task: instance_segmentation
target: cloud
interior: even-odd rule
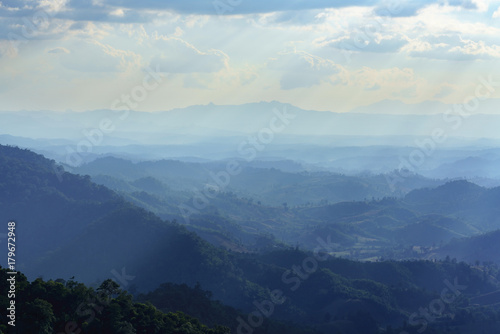
[[[184,88],[205,89],[209,89],[209,83],[205,82],[203,82],[202,77],[201,79],[199,75],[189,74],[184,77],[183,82],[183,86]]]
[[[355,6],[362,7],[376,7],[377,15],[402,16],[414,16],[418,10],[431,4],[442,2],[434,0],[421,1],[413,0],[401,1],[393,0],[389,1],[365,0],[342,0],[333,2],[329,0],[298,0],[294,1],[282,0],[269,1],[265,0],[236,0],[232,1],[220,0],[207,1],[201,0],[168,1],[160,0],[145,0],[141,1],[129,0],[107,0],[91,1],[71,0],[67,1],[63,0],[53,2],[63,4],[56,8],[51,1],[40,1],[41,5],[36,7],[28,0],[20,0],[16,5],[16,1],[3,1],[4,6],[0,7],[7,17],[7,9],[21,11],[26,14],[41,8],[52,10],[58,11],[58,17],[76,20],[103,21],[128,22],[144,22],[154,11],[172,11],[183,14],[220,15],[250,14],[294,11],[298,12],[317,9],[336,8],[342,8]],[[453,1],[451,5],[462,6],[471,1]],[[388,7],[390,11],[386,14]]]
[[[253,19],[255,24],[263,26],[280,26],[284,25],[297,26],[305,26],[318,25],[323,23],[327,20],[327,16],[324,9],[314,9],[316,10],[292,11],[283,11],[268,13],[249,15]]]
[[[492,14],[492,18],[500,18],[500,7],[498,7],[498,9]]]
[[[105,1],[87,0],[83,1],[77,0],[43,0],[39,1],[25,0],[17,1],[2,1],[0,4],[0,17],[9,18],[16,18],[23,19],[21,23],[24,26],[35,24],[39,30],[38,23],[60,19],[76,21],[111,22],[129,23],[130,22],[147,22],[152,16],[156,16],[155,12],[138,9],[134,10],[129,10],[134,8],[115,6],[111,6]]]
[[[448,3],[448,5],[460,7],[466,9],[478,9],[478,6],[476,2],[475,1],[467,0],[449,0]]]
[[[204,14],[208,15],[231,14],[269,13],[270,12],[294,10],[302,10],[332,8],[339,8],[351,6],[371,6],[377,2],[373,0],[345,0],[333,2],[329,0],[300,0],[296,1],[278,0],[274,1],[260,0],[238,0],[232,1],[216,0],[212,1],[198,0],[169,1],[157,0],[145,0],[141,1],[127,0],[109,0],[105,2],[109,5],[139,9],[150,9],[172,10],[180,13],[189,14]]]
[[[415,16],[417,13],[417,11],[435,2],[436,1],[413,1],[383,1],[378,4],[375,9],[374,13],[380,16],[401,17]]]
[[[484,0],[450,0],[446,1],[440,0],[340,0],[336,1],[326,0],[297,0],[293,1],[285,0],[277,0],[273,1],[263,0],[236,0],[232,1],[220,0],[209,1],[201,0],[168,1],[158,0],[145,0],[141,1],[127,0],[107,0],[105,4],[116,7],[123,7],[137,9],[150,9],[172,10],[181,13],[214,15],[223,14],[228,14],[232,15],[236,14],[267,13],[281,11],[301,11],[315,9],[340,8],[356,6],[371,7],[375,7],[377,15],[400,17],[412,16],[416,15],[419,10],[433,4],[445,5],[467,9],[477,9],[483,5]]]
[[[123,72],[132,67],[140,67],[141,57],[133,52],[117,49],[109,45],[103,44],[96,41],[92,41],[84,43],[80,42],[78,46],[71,48],[71,51],[64,48],[57,48],[52,50],[58,50],[54,53],[60,53],[60,63],[68,69],[81,72]]]
[[[10,58],[13,58],[17,56],[18,54],[18,50],[11,41],[9,41],[3,40],[5,41],[0,40],[0,54],[3,58],[4,55]]]
[[[434,98],[439,99],[446,97],[453,93],[455,91],[454,88],[448,85],[445,85],[441,87],[440,91],[433,96]]]
[[[433,0],[403,0],[399,1],[379,1],[374,11],[378,16],[405,17],[416,16],[420,10],[432,5],[447,6],[454,7],[466,10],[484,10],[484,0],[444,0],[439,1]]]
[[[362,52],[389,53],[396,52],[408,43],[408,40],[400,36],[385,36],[383,37],[379,35],[372,38],[361,31],[357,32],[353,32],[348,36],[334,39],[321,44],[338,49],[347,51]]]
[[[408,87],[392,94],[394,97],[405,98],[412,98],[417,96],[417,87],[418,86],[414,85],[410,87]]]
[[[47,51],[47,53],[55,54],[59,54],[63,53],[68,54],[71,52],[69,50],[63,47],[56,47],[58,48],[54,48]]]
[[[283,73],[280,82],[281,89],[286,90],[305,87],[310,87],[321,84],[323,82],[328,82],[332,84],[337,82],[330,77],[343,71],[343,68],[332,61],[315,56],[302,51],[297,51],[293,51],[280,53],[277,58],[271,59],[268,63],[268,68]]]
[[[221,51],[217,50],[209,50],[205,52],[200,51],[194,46],[179,38],[171,37],[173,38],[162,38],[158,41],[160,49],[162,50],[161,54],[154,57],[151,61],[151,66],[154,68],[159,67],[162,72],[175,73],[210,73],[217,72],[228,67],[229,57]]]
[[[488,45],[483,41],[464,40],[462,45],[457,46],[453,47],[448,51],[452,54],[456,54],[458,58],[460,55],[464,59],[470,60],[475,59],[483,59],[500,58],[500,46],[496,45]]]
[[[381,86],[379,84],[375,83],[371,85],[364,88],[365,91],[373,91],[380,90]]]
[[[417,88],[420,87],[425,86],[425,83],[415,75],[413,69],[409,68],[396,68],[376,69],[368,67],[365,67],[360,70],[349,73],[348,80],[349,85],[359,90],[359,88],[369,92],[376,91],[383,92],[380,94],[391,94],[391,96],[395,96],[403,98],[410,98],[416,96]]]
[[[431,36],[423,40],[414,40],[404,49],[410,56],[415,57],[443,60],[470,61],[480,59],[493,59],[500,58],[500,45],[488,45],[485,41],[477,40],[465,39],[459,36],[449,36]]]

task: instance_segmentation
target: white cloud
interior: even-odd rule
[[[66,53],[64,54],[69,54],[70,52],[69,50],[63,47],[57,47],[52,49],[51,49],[46,52],[48,53],[55,54]]]
[[[498,8],[492,15],[493,18],[500,18],[500,7],[498,7]]]
[[[460,54],[466,56],[482,58],[500,58],[500,46],[496,45],[489,46],[483,41],[463,40],[462,45],[451,48],[448,52]]]
[[[455,88],[452,86],[448,84],[444,84],[446,85],[442,85],[441,88],[433,97],[437,99],[441,99],[446,97],[455,92]]]
[[[485,12],[489,9],[489,5],[491,1],[487,0],[471,0],[471,1],[474,5],[475,6],[477,11],[480,12]]]
[[[125,15],[125,10],[121,8],[117,8],[117,9],[112,10],[110,13],[111,16],[124,17]]]
[[[434,35],[431,39],[432,43],[428,41],[413,41],[405,50],[411,57],[421,57],[433,59],[450,60],[456,60],[463,61],[467,60],[486,59],[500,58],[500,46],[496,45],[489,45],[484,41],[476,41],[469,39],[464,39],[458,36],[455,38],[451,38],[447,36],[442,40],[445,42],[441,42]]]
[[[60,55],[60,63],[68,69],[81,72],[124,72],[132,68],[139,68],[141,65],[141,56],[129,51],[118,49],[106,44],[101,43],[97,41],[89,41],[87,42],[81,42],[70,50],[63,48],[56,48],[57,52],[52,52]]]
[[[48,12],[52,17],[56,12],[67,10],[68,0],[39,0],[38,3],[38,9],[41,10]]]
[[[151,64],[155,69],[157,65],[163,72],[174,73],[194,73],[198,72],[205,73],[217,72],[228,67],[229,58],[226,54],[219,50],[212,49],[204,52],[199,50],[191,44],[179,38],[172,37],[170,38],[160,38],[157,44],[161,50],[161,54],[156,56],[152,59]]]
[[[277,58],[271,59],[268,63],[268,68],[272,70],[278,70],[281,74],[280,85],[283,90],[305,87],[310,87],[321,84],[323,82],[336,83],[332,76],[341,72],[343,68],[332,61],[327,59],[312,55],[303,51],[292,50],[294,51],[281,52]]]
[[[209,89],[210,84],[210,80],[207,80],[198,74],[194,73],[193,74],[189,74],[184,77],[183,82],[183,87],[187,88],[202,89]]]
[[[106,104],[113,94],[100,92],[114,89],[117,96],[142,80],[140,68],[157,64],[166,72],[174,73],[141,107],[145,110],[156,110],[196,103],[240,103],[275,99],[311,108],[348,110],[353,107],[397,96],[405,101],[417,103],[425,99],[441,99],[451,103],[468,93],[467,85],[490,72],[500,56],[500,28],[491,17],[500,18],[499,1],[453,0],[432,1],[402,0],[402,16],[378,16],[386,0],[343,2],[336,8],[325,8],[334,5],[326,1],[318,8],[298,11],[288,10],[285,4],[244,1],[231,15],[214,16],[212,3],[201,4],[209,9],[199,15],[199,8],[189,8],[193,1],[169,3],[152,0],[142,2],[127,0],[98,0],[59,2],[65,5],[56,13],[56,1],[42,0],[44,4],[54,3],[54,15],[46,25],[40,25],[39,32],[16,49],[6,40],[9,32],[20,34],[41,3],[33,0],[5,0],[0,7],[0,66],[10,73],[5,87],[18,94],[0,96],[8,106],[28,106],[18,96],[40,96],[30,106],[83,109]],[[355,52],[348,63],[339,49],[349,44]],[[69,98],[59,101],[47,92],[57,92],[63,85]],[[78,98],[82,91],[93,96],[101,94],[101,100]],[[301,2],[293,5],[302,8],[314,7],[319,3]],[[269,11],[272,6],[281,8],[277,11]],[[454,92],[446,83],[453,83]],[[171,11],[176,5],[180,11]],[[358,38],[364,33],[368,38]]]
[[[352,72],[349,77],[349,84],[365,88],[369,88],[375,86],[381,87],[383,88],[392,87],[396,89],[403,88],[407,88],[414,85],[417,81],[417,78],[414,72],[411,68],[396,68],[376,69],[368,67]]]
[[[0,55],[2,56],[6,55],[7,57],[12,58],[16,57],[18,54],[18,50],[12,42],[7,40],[0,40]]]
[[[324,45],[347,51],[362,52],[368,52],[389,53],[396,52],[409,42],[403,36],[385,36],[379,35],[371,37],[363,33],[352,33],[348,36],[339,38],[323,43]]]

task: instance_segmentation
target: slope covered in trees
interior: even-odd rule
[[[16,276],[16,317],[13,323],[15,327],[8,324],[12,320],[4,316],[0,319],[0,333],[8,333],[13,329],[18,333],[45,334],[62,333],[67,334],[71,333],[94,334],[104,333],[139,334],[187,333],[198,334],[230,334],[230,328],[216,325],[211,328],[204,325],[198,320],[181,312],[173,312],[163,313],[149,303],[140,303],[133,301],[132,296],[119,288],[118,284],[111,280],[104,281],[95,290],[73,280],[66,281],[61,279],[45,281],[39,278],[31,282],[19,272]],[[8,291],[7,279],[11,277],[6,270],[0,268],[0,291]],[[4,311],[9,307],[10,301],[4,293],[0,297],[0,306]]]

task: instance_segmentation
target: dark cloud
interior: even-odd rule
[[[220,14],[237,14],[264,13],[278,11],[288,11],[333,8],[339,8],[351,6],[376,6],[376,12],[385,16],[411,16],[416,14],[418,10],[432,4],[447,4],[468,9],[476,9],[476,5],[470,0],[453,0],[449,1],[439,0],[338,0],[334,1],[328,0],[298,0],[294,1],[284,0],[277,0],[273,1],[263,0],[216,0],[212,1],[202,0],[192,0],[174,1],[152,0],[134,1],[136,0],[107,0],[106,4],[111,6],[140,9],[155,9],[172,10],[180,13],[201,14],[215,15]],[[80,1],[72,0],[76,3]]]
[[[0,9],[0,17],[7,19],[18,19],[17,23],[25,25],[31,23],[36,25],[38,22],[50,20],[55,18],[60,19],[66,19],[78,21],[113,22],[121,23],[148,22],[151,17],[151,13],[146,13],[140,10],[141,6],[125,7],[132,9],[126,11],[123,16],[119,16],[111,14],[117,8],[103,1],[102,5],[93,4],[92,1],[70,1],[63,11],[58,11],[48,7],[37,5],[33,7],[33,1],[22,0],[13,2],[7,6],[3,0]]]
[[[298,0],[294,1],[284,0],[269,1],[259,0],[179,0],[175,1],[153,0],[138,1],[134,0],[104,0],[97,2],[90,0],[72,0],[67,3],[64,11],[53,12],[39,6],[36,2],[28,0],[10,1],[2,1],[3,7],[0,7],[0,17],[9,18],[18,17],[29,18],[42,13],[46,10],[50,17],[80,21],[112,22],[121,23],[148,22],[155,16],[154,10],[166,10],[184,14],[226,15],[237,14],[249,14],[275,12],[297,11],[331,8],[339,8],[351,6],[374,6],[376,14],[382,16],[411,16],[416,14],[418,10],[434,3],[444,4],[444,0],[405,0],[401,1],[395,0],[339,0],[335,1],[327,0]],[[454,0],[446,2],[454,6],[458,6],[468,9],[475,9],[476,5],[469,0]],[[293,16],[279,18],[284,21],[297,21],[300,17]],[[121,7],[126,10],[123,15],[113,15],[113,11]]]
[[[438,3],[435,1],[430,1],[426,0],[422,1],[416,1],[409,0],[405,1],[391,2],[382,1],[378,4],[375,9],[375,13],[380,16],[399,17],[407,17],[416,15],[418,10],[424,8],[429,5],[433,3]]]
[[[294,1],[284,0],[269,1],[265,0],[181,0],[174,1],[156,0],[103,0],[97,3],[91,0],[71,0],[66,5],[66,10],[54,14],[56,17],[77,20],[123,22],[146,22],[151,12],[146,13],[142,10],[168,10],[184,14],[226,15],[237,14],[265,13],[279,11],[295,11],[330,8],[339,8],[351,6],[376,6],[375,13],[382,16],[411,16],[416,14],[418,10],[434,3],[451,5],[474,10],[478,7],[470,0],[451,0],[447,1],[441,0],[392,0],[388,1],[384,0],[298,0]],[[0,11],[0,17],[28,17],[45,9],[35,2],[28,0],[8,0],[3,2]],[[111,15],[112,11],[117,8],[130,9],[122,16]]]
[[[327,0],[300,0],[292,1],[278,0],[274,1],[260,0],[181,0],[176,1],[150,0],[137,1],[133,0],[104,0],[100,3],[95,3],[90,0],[70,0],[66,6],[69,11],[63,11],[57,14],[58,17],[79,20],[125,22],[144,21],[149,14],[140,14],[144,10],[168,10],[184,14],[224,15],[262,13],[281,11],[296,11],[331,8],[341,8],[351,6],[376,6],[381,13],[385,10],[389,9],[388,15],[399,15],[406,16],[435,1],[403,1],[404,5],[400,6],[401,1],[393,0],[389,1],[365,0],[339,0],[335,1]],[[131,9],[124,17],[116,17],[109,14],[112,10],[118,8]],[[11,1],[11,5],[20,9],[29,7],[32,2],[25,0]],[[41,8],[30,8],[19,14],[25,16]],[[12,16],[12,13],[2,10],[0,16]],[[391,11],[395,7],[398,11]]]
[[[477,5],[473,2],[469,0],[449,0],[448,3],[448,4],[452,6],[456,6],[461,7],[465,9],[477,9]]]
[[[212,1],[202,0],[194,0],[172,1],[150,0],[137,1],[129,0],[109,0],[105,3],[109,5],[129,8],[144,9],[156,9],[171,10],[182,13],[206,14],[210,15],[225,14],[236,14],[263,13],[276,11],[297,10],[303,10],[325,8],[330,8],[352,6],[370,6],[374,5],[378,2],[374,0],[354,0],[350,1],[344,0],[340,1],[322,0],[304,0],[292,1],[278,0],[274,1],[254,0],[234,0],[230,1],[224,0],[216,0]]]
[[[476,4],[469,0],[413,0],[391,1],[387,1],[381,0],[377,5],[375,11],[377,15],[381,16],[404,17],[415,16],[419,10],[433,4],[445,5],[445,4],[456,7],[461,7],[465,9],[472,10],[477,9]]]

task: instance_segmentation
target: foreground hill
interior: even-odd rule
[[[17,318],[2,317],[0,321],[0,332],[6,333],[14,327],[18,333],[67,333],[71,332],[86,333],[146,333],[150,334],[171,333],[216,334],[230,334],[230,328],[217,325],[212,329],[204,325],[198,320],[179,312],[161,312],[149,303],[138,303],[133,301],[131,295],[121,290],[116,282],[109,280],[103,282],[97,289],[89,288],[84,285],[73,280],[44,281],[40,279],[29,282],[23,274],[19,273],[16,277],[17,285],[17,296],[15,307],[17,311]],[[1,288],[2,292],[8,291],[8,281],[11,277],[5,269],[0,269]],[[10,301],[3,293],[0,297],[0,304],[3,309],[11,308]]]
[[[178,224],[164,221],[150,213],[125,201],[109,189],[92,183],[89,178],[64,172],[57,168],[54,162],[32,152],[11,147],[0,146],[0,221],[16,220],[17,224],[16,232],[20,236],[17,245],[17,268],[24,271],[30,279],[40,276],[55,278],[76,276],[81,281],[89,283],[115,277],[114,272],[120,272],[124,268],[133,274],[142,273],[138,278],[142,290],[152,289],[166,281],[187,283],[192,285],[198,281],[204,282],[204,287],[217,291],[217,297],[229,301],[237,300],[239,295],[230,289],[238,289],[243,291],[248,282],[241,278],[229,254],[210,245]],[[2,259],[1,265],[6,266],[6,260]],[[227,291],[219,287],[228,285]]]

